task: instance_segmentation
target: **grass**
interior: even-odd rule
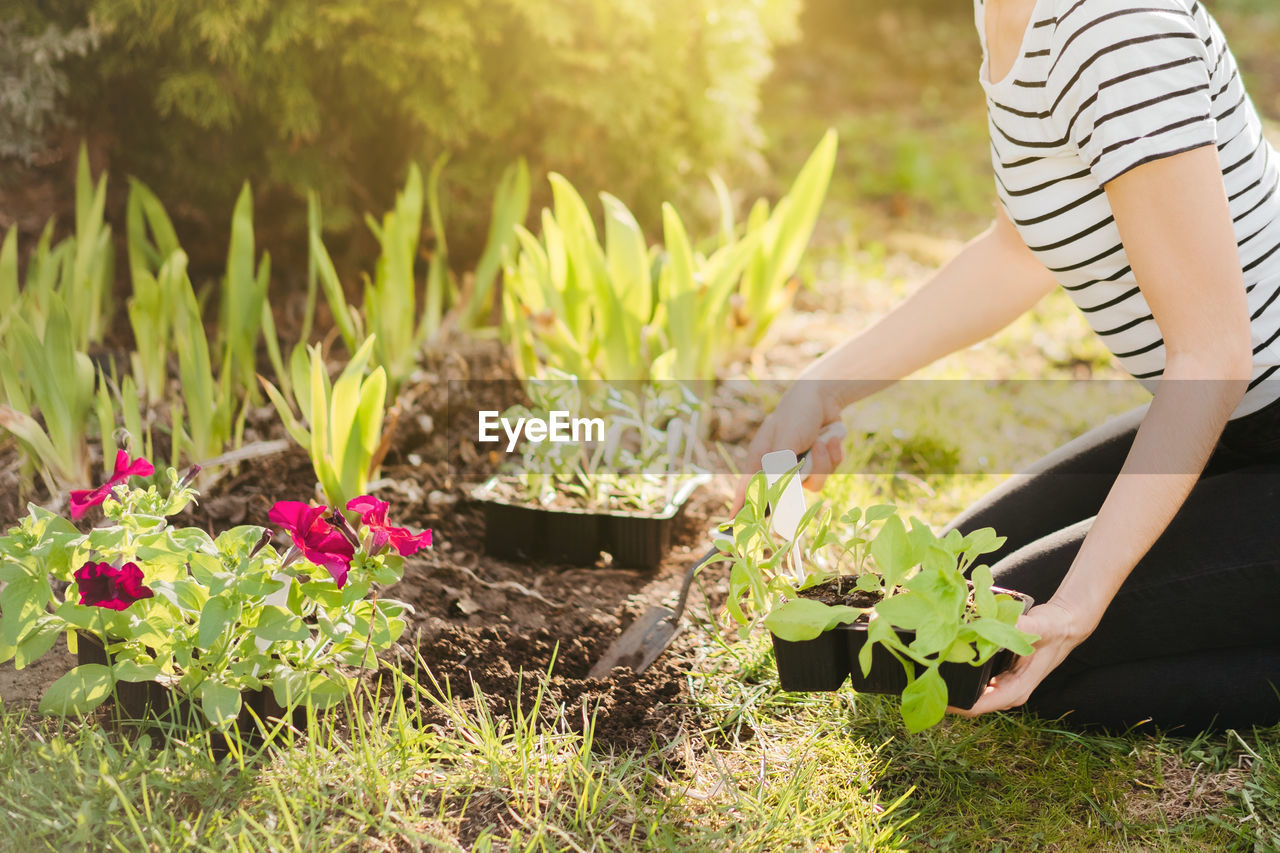
[[[849,693],[800,695],[779,691],[768,644],[759,635],[739,644],[718,613],[695,614],[700,644],[687,679],[692,713],[676,741],[618,755],[594,750],[591,729],[580,735],[531,715],[502,720],[486,713],[486,703],[444,704],[446,724],[422,727],[403,701],[364,704],[278,746],[218,758],[206,738],[167,743],[111,737],[94,726],[0,711],[0,851],[73,850],[673,850],[1280,850],[1280,729],[1181,738],[1139,730],[1122,737],[1087,736],[1020,714],[949,720],[926,733],[907,735],[893,700]],[[824,127],[834,123],[843,131],[840,166],[806,275],[813,289],[805,298],[842,319],[824,332],[833,340],[882,312],[990,216],[990,181],[974,38],[966,4],[812,0],[810,15],[833,31],[782,56],[782,72],[764,100],[777,174],[788,175]],[[1131,383],[1080,382],[1121,376],[1065,299],[1057,296],[992,341],[938,364],[900,395],[858,410],[850,474],[831,479],[827,495],[841,502],[894,501],[935,524],[944,521],[1012,469],[1093,424],[1144,399]],[[1280,16],[1265,0],[1220,0],[1215,4],[1261,106],[1280,105],[1280,77],[1271,56]],[[856,34],[834,26],[849,7]],[[992,388],[974,377],[1017,380]]]

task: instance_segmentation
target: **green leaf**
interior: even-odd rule
[[[922,596],[911,593],[900,593],[886,598],[877,603],[874,608],[879,620],[883,619],[896,628],[906,630],[915,630],[936,618],[936,611],[932,604]]]
[[[111,670],[104,664],[84,664],[74,668],[50,685],[39,705],[40,713],[63,716],[83,716],[95,709],[112,694]]]
[[[258,624],[253,631],[256,636],[270,642],[303,642],[311,636],[311,631],[301,619],[278,606],[264,606]]]
[[[970,623],[968,627],[981,637],[1004,648],[1009,649],[1019,655],[1029,655],[1034,652],[1033,641],[1040,638],[1036,635],[1027,634],[1014,626],[995,619],[981,618]]]
[[[918,655],[926,657],[940,653],[951,646],[958,634],[958,626],[957,622],[935,618],[927,620],[917,628],[915,637],[909,648]]]
[[[325,574],[323,580],[314,580],[301,584],[301,591],[308,597],[327,608],[336,608],[342,606],[342,597],[341,592]],[[294,609],[290,601],[290,610]]]
[[[242,595],[250,597],[263,597],[268,596],[284,588],[284,582],[261,572],[241,574],[240,580],[237,584],[237,589]]]
[[[973,570],[971,577],[974,587],[973,592],[975,605],[978,615],[985,618],[996,617],[999,609],[994,594],[990,591],[993,581],[990,566],[982,565]]]
[[[317,221],[309,223],[309,247],[311,264],[316,273],[326,299],[329,303],[335,324],[340,333],[349,352],[355,352],[359,338],[354,320],[355,310],[348,305],[334,265],[323,243],[317,215]]]
[[[203,571],[203,566],[201,572],[193,572],[197,580],[159,581],[150,586],[155,593],[178,609],[191,613],[201,613],[209,599],[209,593],[206,586],[218,576]],[[193,560],[193,566],[197,564]]]
[[[966,566],[979,556],[996,551],[1005,543],[1006,538],[997,535],[993,528],[983,528],[967,534],[962,543],[964,549],[963,562]]]
[[[152,681],[159,677],[162,671],[160,666],[153,663],[141,663],[129,660],[117,660],[113,667],[114,678],[119,682],[143,682]]]
[[[856,588],[862,591],[874,593],[883,591],[883,582],[881,578],[873,573],[868,572],[858,576],[856,583]]]
[[[917,563],[916,555],[904,524],[898,515],[890,515],[870,544],[871,555],[879,567],[884,578],[886,589],[891,589],[901,583],[908,573]]]
[[[194,527],[187,527],[169,530],[170,541],[180,550],[184,552],[195,552],[217,556],[218,550],[212,538],[204,530]],[[259,528],[248,528],[256,531]]]
[[[223,728],[235,722],[241,710],[241,692],[230,686],[213,681],[205,681],[199,688],[201,707],[205,716],[214,727]]]
[[[234,621],[238,607],[234,605],[224,598],[211,598],[200,613],[198,635],[198,644],[200,648],[206,650],[211,649],[228,626]]]
[[[14,655],[14,668],[20,670],[41,657],[48,652],[65,629],[65,624],[54,616],[44,615],[40,617],[37,627],[28,633],[17,646]]]
[[[340,702],[350,694],[350,689],[347,683],[339,677],[331,678],[318,675],[313,675],[310,682],[310,696],[312,705],[318,709],[328,708]]]
[[[875,505],[867,509],[865,513],[865,522],[872,523],[890,517],[897,511],[895,505],[882,504],[880,505]]]
[[[860,650],[858,659],[861,672],[864,677],[869,676],[872,665],[875,645],[868,636]]]
[[[838,625],[854,622],[865,612],[855,607],[829,605],[806,598],[794,598],[773,609],[763,624],[780,639],[796,642],[813,639]]]
[[[1023,601],[1006,594],[996,595],[997,611],[996,617],[1000,622],[1012,625],[1017,623],[1018,619],[1025,611],[1025,605]]]
[[[971,643],[963,640],[958,640],[953,642],[941,657],[947,662],[960,663],[974,663],[977,656],[977,651]]]
[[[11,646],[18,646],[20,641],[34,628],[50,599],[51,591],[48,580],[24,576],[9,582],[0,594],[0,641]]]
[[[941,721],[945,713],[948,695],[947,688],[936,666],[927,669],[905,688],[902,695],[902,716],[910,732],[918,732],[930,727]]]
[[[320,673],[310,673],[300,672],[280,663],[273,669],[271,688],[278,703],[287,708],[307,704],[317,708],[329,707],[349,695],[349,690],[346,683],[329,678]]]

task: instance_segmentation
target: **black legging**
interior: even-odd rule
[[[1045,717],[1065,716],[1066,724],[1119,730],[1149,720],[1164,729],[1198,730],[1280,722],[1280,405],[1279,401],[1254,414],[1229,422],[1205,471],[1178,514],[1126,580],[1095,630],[1033,693],[1027,707]],[[1025,592],[1041,603],[1053,596],[1122,466],[1144,412],[1142,408],[1107,423],[1074,440],[988,494],[949,525],[966,532],[988,526],[1009,538],[1001,550],[988,556],[998,585]]]

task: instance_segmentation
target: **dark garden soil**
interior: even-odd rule
[[[873,607],[880,599],[880,594],[863,591],[856,588],[856,576],[844,575],[829,580],[800,592],[801,597],[832,606],[847,606],[861,608]]]
[[[666,744],[678,733],[682,716],[683,679],[678,650],[661,658],[641,676],[619,667],[607,680],[588,679],[587,672],[612,639],[611,618],[601,617],[593,630],[570,637],[544,628],[524,634],[503,626],[479,628],[450,626],[418,647],[425,670],[417,678],[439,702],[448,704],[452,710],[430,702],[418,703],[423,722],[449,727],[456,709],[471,710],[481,701],[494,717],[510,717],[517,709],[524,718],[534,715],[559,730],[581,732],[594,714],[593,747],[604,752]]]
[[[403,395],[391,446],[373,493],[390,502],[392,523],[434,530],[434,546],[406,562],[404,581],[385,592],[415,608],[399,654],[411,660],[416,646],[427,669],[421,680],[448,683],[456,701],[475,704],[474,681],[491,713],[507,715],[516,707],[528,711],[548,670],[541,714],[570,729],[582,729],[584,712],[596,711],[596,744],[610,750],[643,745],[676,732],[682,713],[681,642],[641,676],[618,668],[607,681],[585,679],[587,670],[624,628],[652,603],[672,601],[685,569],[704,548],[713,517],[723,513],[725,484],[702,488],[687,505],[674,532],[672,552],[656,571],[614,568],[604,554],[594,568],[512,562],[485,557],[483,512],[468,500],[469,491],[495,472],[497,458],[474,445],[475,430],[454,429],[450,411],[511,406],[510,368],[495,346],[473,345],[431,364]],[[176,522],[217,532],[241,524],[264,524],[269,507],[277,500],[308,500],[315,497],[315,477],[306,453],[292,445],[285,451],[246,461],[214,483]],[[0,666],[0,697],[8,704],[32,702],[73,663],[68,655],[50,656],[50,665],[15,673],[10,665]],[[16,493],[17,467],[13,451],[0,449],[0,529],[7,529],[23,512]],[[446,724],[444,711],[423,705],[427,721]],[[705,574],[710,589],[718,589],[721,580],[713,567]],[[701,607],[697,587],[690,608]]]

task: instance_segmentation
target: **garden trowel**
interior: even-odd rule
[[[605,679],[614,667],[628,668],[639,674],[644,672],[669,645],[681,629],[681,621],[694,577],[701,567],[714,558],[720,551],[714,545],[686,570],[675,607],[652,605],[612,644],[588,673],[588,678]],[[793,538],[797,524],[805,511],[805,498],[800,484],[812,466],[807,451],[798,457],[790,449],[764,455],[762,467],[770,484],[799,464],[803,466],[784,491],[773,513],[774,531],[785,538]],[[844,424],[836,423],[818,437],[819,442],[846,435]]]

